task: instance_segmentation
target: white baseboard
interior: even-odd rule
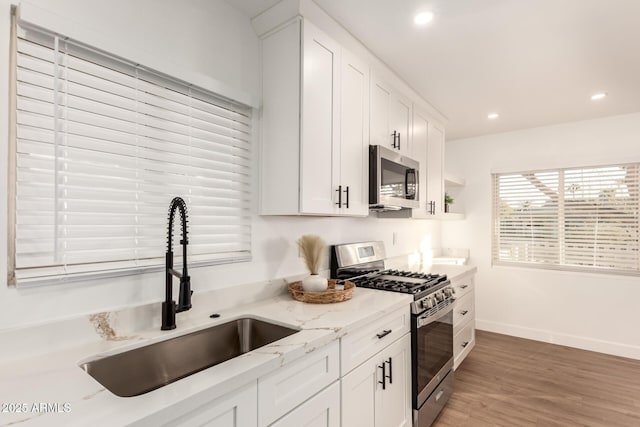
[[[555,332],[490,321],[476,319],[476,329],[508,335],[550,343],[618,356],[640,360],[640,346],[634,346],[608,341],[599,340],[591,338],[559,333]]]

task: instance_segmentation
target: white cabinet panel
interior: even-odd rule
[[[385,365],[386,383],[385,388],[381,391],[379,390],[376,406],[377,409],[375,426],[404,427],[411,427],[412,423],[411,380],[411,346],[410,333],[406,336],[389,347],[382,353],[382,361]]]
[[[300,360],[258,379],[258,403],[259,425],[265,427],[339,378],[340,373],[339,360],[339,344],[338,341],[311,353]]]
[[[454,347],[454,371],[459,366],[475,345],[475,320],[471,320],[466,324],[462,330],[455,335],[453,343]]]
[[[452,280],[451,284],[454,289],[454,293],[456,298],[460,298],[469,292],[474,291],[474,277],[471,273],[460,278]]]
[[[424,218],[428,216],[427,191],[427,174],[428,170],[427,159],[428,135],[429,120],[426,114],[416,108],[413,112],[412,129],[412,154],[414,159],[420,162],[418,186],[418,192],[419,208],[413,210],[412,217],[417,218]]]
[[[375,425],[375,410],[378,375],[376,369],[378,360],[372,360],[364,363],[342,378],[341,382],[342,394],[342,426],[365,427],[371,427]]]
[[[341,191],[348,191],[348,207],[342,208],[350,214],[368,215],[368,157],[369,135],[369,70],[367,65],[344,49],[342,49],[342,58],[341,89],[340,181]],[[343,193],[343,202],[347,195]]]
[[[396,150],[412,158],[411,145],[411,123],[412,105],[411,101],[401,95],[385,82],[377,77],[372,76],[370,88],[370,143],[383,146],[390,149]]]
[[[453,315],[454,335],[464,326],[466,322],[475,317],[474,306],[474,293],[466,293],[462,298],[457,298],[454,304],[453,311]]]
[[[411,330],[409,305],[406,309],[402,309],[387,315],[358,330],[343,337],[341,343],[341,370],[343,376],[357,366],[377,353],[381,351],[391,343]]]
[[[461,277],[452,278],[452,285],[456,299],[453,308],[454,350],[454,370],[459,366],[475,345],[475,305],[474,274],[466,274]]]
[[[313,397],[279,420],[272,424],[273,427],[340,427],[340,384],[337,380],[335,383]]]
[[[368,216],[368,204],[369,76],[368,65],[360,61],[306,19],[297,19],[268,34],[262,40],[263,69],[262,74],[263,93],[261,155],[260,212],[265,215],[286,215],[291,214]]]
[[[445,142],[444,135],[444,129],[430,122],[428,132],[427,157],[427,165],[426,176],[427,184],[426,199],[428,211],[433,215],[441,215],[444,211],[444,146]]]
[[[392,100],[392,132],[397,131],[397,146],[400,152],[413,159],[411,135],[411,121],[412,103],[407,99],[396,94]]]
[[[334,41],[308,22],[303,21],[303,85],[302,108],[302,128],[300,192],[301,201],[300,208],[302,213],[325,214],[334,214],[337,210],[335,190],[339,180],[339,169],[334,165],[339,165],[339,152],[334,148],[339,147],[339,117],[337,100],[339,96],[339,60],[340,46]]]
[[[342,378],[342,425],[352,427],[390,427],[411,426],[412,419],[411,400],[411,345],[410,334],[406,334]]]
[[[300,86],[301,82],[300,65],[301,61],[300,42],[301,23],[297,20],[290,23],[268,37],[262,40],[262,95],[260,157],[261,162],[260,179],[260,211],[265,214],[280,214],[298,212],[299,208],[298,196],[299,192],[300,154]]]
[[[191,409],[168,423],[160,424],[158,420],[154,421],[150,420],[147,425],[161,425],[164,427],[175,427],[180,426],[189,427],[196,426],[219,427],[253,427],[257,426],[257,387],[255,381],[236,391],[227,394],[219,398],[198,407]],[[175,416],[181,410],[175,407],[170,413]]]
[[[393,150],[393,141],[390,130],[392,126],[391,123],[391,103],[392,101],[391,88],[382,81],[372,76],[370,88],[370,143],[373,145],[380,145]]]

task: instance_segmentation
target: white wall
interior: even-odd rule
[[[459,196],[464,203],[467,215],[464,221],[443,224],[443,247],[470,247],[472,262],[478,266],[476,302],[477,327],[481,329],[636,358],[640,359],[640,309],[640,277],[495,266],[491,266],[491,173],[572,166],[586,166],[612,163],[640,161],[640,113],[618,116],[447,142],[447,171],[466,178],[466,186]]]
[[[35,0],[30,2],[32,16],[39,16],[64,34],[167,73],[215,89],[249,103],[259,100],[260,87],[259,68],[259,42],[252,29],[248,18],[221,0],[138,0],[134,1],[120,0]],[[367,218],[330,218],[262,217],[254,215],[252,226],[253,242],[253,262],[190,270],[194,292],[194,305],[198,304],[197,292],[301,274],[305,271],[295,244],[300,235],[312,233],[322,235],[328,244],[367,240],[385,240],[389,257],[416,251],[424,240],[435,248],[440,246],[440,226],[438,222]],[[164,294],[164,277],[162,272],[131,277],[27,289],[8,288],[4,279],[0,280],[0,328],[19,326],[161,300]],[[8,68],[0,65],[0,145],[6,148],[8,107]],[[8,57],[9,24],[9,0],[0,0],[0,58]],[[0,200],[7,200],[7,150],[1,149],[0,157]],[[7,214],[4,208],[0,210],[0,259],[5,260],[7,248]],[[0,265],[0,277],[6,278],[6,265],[3,261]],[[253,188],[258,188],[256,172]],[[397,235],[395,246],[392,238],[394,231]],[[259,142],[254,140],[255,154]]]

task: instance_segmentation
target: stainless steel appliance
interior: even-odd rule
[[[413,427],[427,427],[431,425],[448,400],[453,391],[453,321],[452,304],[455,300],[454,290],[446,276],[386,269],[384,264],[385,252],[383,242],[365,242],[332,246],[331,254],[331,277],[339,279],[349,279],[358,286],[385,291],[406,293],[412,295],[414,299],[411,305],[412,376],[413,418]]]
[[[377,145],[371,145],[369,153],[369,199],[370,209],[378,211],[393,210],[399,210],[403,208],[419,208],[418,195],[419,162],[387,148]]]

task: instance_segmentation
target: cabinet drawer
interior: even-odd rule
[[[339,344],[337,341],[325,347],[309,354],[287,366],[258,379],[258,426],[267,426],[339,378]]]
[[[475,321],[472,320],[466,324],[463,329],[454,336],[454,370],[457,368],[475,345]]]
[[[340,382],[335,383],[313,397],[273,424],[272,427],[340,427]]]
[[[466,294],[461,298],[458,298],[455,302],[453,309],[453,318],[454,334],[458,333],[461,328],[465,325],[468,320],[474,318],[474,294],[475,293],[471,292]]]
[[[451,283],[454,289],[454,293],[456,298],[460,298],[474,289],[474,274],[467,274],[462,277],[453,279]]]
[[[408,332],[409,332],[411,327],[410,320],[410,308],[408,304],[407,307],[396,311],[385,316],[354,332],[347,335],[341,339],[341,371],[343,376],[362,363]]]

